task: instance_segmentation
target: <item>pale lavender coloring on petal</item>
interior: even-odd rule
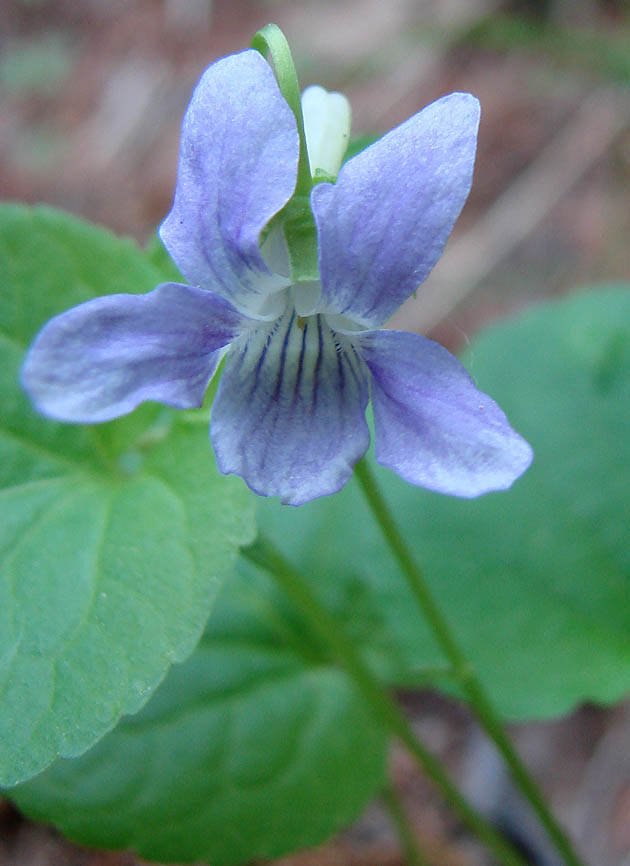
[[[180,284],[166,283],[144,295],[121,294],[100,297],[68,310],[49,321],[37,336],[26,357],[22,372],[22,384],[40,412],[57,420],[84,423],[103,422],[127,413],[146,400],[155,400],[177,408],[200,407],[208,384],[227,345],[240,331],[244,319],[224,298],[209,292]]]
[[[350,477],[354,465],[368,447],[370,437],[364,414],[368,399],[367,370],[345,338],[330,330],[321,315],[299,320],[294,310],[288,310],[272,327],[266,324],[235,342],[228,353],[212,412],[211,435],[220,471],[242,476],[251,489],[264,496],[280,496],[284,503],[295,505],[338,491]]]
[[[258,304],[257,296],[287,283],[271,274],[259,250],[259,238],[264,227],[291,197],[296,183],[299,142],[294,116],[280,92],[271,68],[258,52],[249,50],[220,60],[208,68],[195,90],[183,122],[177,183],[173,207],[160,229],[162,241],[189,283],[220,293],[241,310],[250,311]]]
[[[471,187],[480,109],[477,99],[470,94],[454,93],[431,104],[346,163],[335,184],[321,183],[314,188],[311,198],[318,231],[320,272],[323,288],[320,309],[344,315],[367,327],[377,327],[387,320],[429,274],[442,252]]]
[[[392,469],[409,482],[443,493],[464,497],[473,497],[494,490],[508,488],[528,467],[532,458],[531,448],[511,427],[505,415],[493,400],[479,390],[461,363],[446,350],[432,341],[411,333],[381,330],[363,332],[355,343],[372,374],[371,390],[375,427],[375,453],[377,461]]]

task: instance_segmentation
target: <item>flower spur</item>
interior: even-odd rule
[[[318,268],[312,279],[294,280],[287,246],[292,240],[281,219],[295,192],[300,146],[296,119],[280,91],[270,66],[257,51],[248,50],[210,65],[197,86],[184,119],[174,205],[160,229],[163,242],[189,284],[167,283],[144,295],[112,295],[94,299],[53,318],[37,336],[23,366],[22,382],[40,412],[61,421],[87,423],[104,422],[129,412],[144,400],[156,400],[177,408],[198,407],[222,357],[226,359],[212,410],[211,437],[220,471],[240,475],[255,492],[295,505],[339,491],[370,444],[365,412],[370,397],[373,405],[376,459],[413,484],[466,498],[509,486],[530,465],[531,450],[491,399],[479,391],[460,362],[438,344],[414,334],[380,327],[426,277],[438,259],[471,187],[479,112],[476,98],[457,92],[430,105],[347,162],[335,182],[316,183],[310,195]],[[306,129],[312,143],[322,100],[307,90],[304,103]],[[311,152],[311,167],[331,175],[331,165],[318,167]]]

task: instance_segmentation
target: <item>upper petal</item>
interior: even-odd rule
[[[279,89],[270,66],[258,52],[250,50],[223,59],[208,67],[195,90],[183,121],[177,182],[173,207],[160,229],[162,240],[188,282],[220,293],[241,309],[254,309],[258,295],[288,283],[273,276],[260,253],[259,238],[263,228],[291,197],[296,183],[299,142],[295,118]]]
[[[396,472],[409,482],[440,492],[463,497],[473,497],[492,490],[508,488],[525,470],[532,460],[532,449],[510,426],[506,416],[492,399],[478,390],[462,364],[441,346],[416,334],[384,330],[362,332],[357,341],[358,348],[372,374],[371,392],[375,424],[375,456],[378,461]]]
[[[36,338],[26,357],[22,372],[22,383],[36,406],[43,414],[61,421],[87,423],[107,421],[129,412],[144,400],[154,400],[179,408],[199,407],[202,403],[205,391],[226,346],[239,331],[243,318],[226,300],[210,292],[183,285],[167,283],[144,295],[119,294],[97,298],[71,309],[49,321]]]
[[[323,183],[314,188],[311,197],[319,238],[319,262],[323,291],[321,307],[346,316],[368,327],[382,325],[427,276],[439,258],[471,186],[480,109],[477,99],[470,94],[454,93],[431,104],[346,163],[335,185]]]
[[[280,496],[285,503],[298,505],[315,498],[337,492],[350,477],[354,465],[367,449],[370,437],[364,414],[368,398],[367,371],[349,343],[329,329],[319,315],[300,321],[294,311],[288,311],[272,326],[262,325],[236,342],[229,351],[212,411],[211,435],[220,471],[240,475],[255,492],[267,496]]]

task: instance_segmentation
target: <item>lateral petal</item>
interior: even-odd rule
[[[350,160],[342,167],[336,185],[321,183],[312,190],[311,200],[318,231],[320,273],[323,287],[321,309],[341,314],[368,327],[377,327],[387,320],[429,274],[442,252],[471,187],[480,109],[476,97],[465,93],[454,93],[431,104]]]
[[[249,50],[220,60],[207,69],[194,92],[183,121],[177,182],[173,207],[159,230],[163,243],[189,283],[220,293],[241,310],[255,313],[267,293],[287,285],[288,281],[274,275],[267,266],[259,250],[259,238],[264,227],[291,197],[296,183],[299,142],[295,118],[279,89],[270,66],[258,52]]]
[[[440,492],[463,497],[474,497],[489,491],[508,488],[528,467],[532,458],[531,447],[511,427],[505,415],[493,400],[477,389],[472,379],[460,362],[437,343],[411,333],[381,330],[363,332],[355,343],[372,374],[371,391],[375,425],[375,455],[378,462],[392,469],[408,482]]]
[[[66,422],[91,423],[107,421],[127,413],[146,400],[155,400],[177,408],[193,408],[201,405],[208,384],[227,345],[239,332],[243,319],[228,301],[210,292],[180,284],[167,283],[144,295],[120,294],[100,297],[73,308],[50,320],[37,336],[26,357],[22,370],[22,383],[38,410],[49,417]]]
[[[369,443],[369,432],[365,418],[368,396],[367,371],[346,338],[332,331],[320,315],[299,320],[294,310],[288,310],[272,326],[265,324],[236,341],[228,354],[212,410],[211,435],[220,471],[240,475],[252,490],[260,495],[281,497],[284,503],[298,505],[315,498],[337,492],[352,474],[354,464],[364,453]]]

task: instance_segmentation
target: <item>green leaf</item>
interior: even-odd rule
[[[133,243],[54,211],[7,205],[0,208],[0,263],[3,297],[0,307],[0,389],[3,408],[0,437],[0,783],[10,785],[37,773],[57,756],[79,755],[114,726],[122,714],[136,712],[163,678],[170,664],[185,658],[197,643],[221,579],[231,570],[239,543],[249,542],[253,533],[251,499],[240,482],[220,476],[215,467],[205,423],[196,423],[194,413],[176,414],[148,405],[122,420],[97,427],[65,426],[45,420],[34,412],[17,383],[23,351],[39,327],[53,314],[102,293],[147,291],[161,281],[161,274]]]
[[[67,835],[86,844],[110,848],[132,848],[145,857],[165,861],[204,860],[216,866],[239,864],[316,844],[351,821],[384,782],[386,737],[372,722],[352,684],[342,672],[332,666],[292,613],[266,605],[263,577],[229,580],[215,605],[209,627],[198,649],[184,665],[173,668],[153,699],[140,714],[125,720],[90,752],[74,761],[59,761],[39,777],[11,791],[11,796],[29,816],[55,824]]]
[[[348,146],[343,158],[344,163],[358,154],[378,140],[380,136],[370,134],[367,134],[352,138],[349,142]]]
[[[495,398],[535,450],[534,465],[510,490],[471,500],[457,500],[412,487],[373,463],[374,470],[441,606],[504,716],[514,719],[556,716],[585,700],[613,703],[630,689],[630,434],[630,292],[619,287],[589,292],[538,307],[479,336],[465,361],[481,388]],[[339,495],[291,510],[267,502],[259,511],[260,526],[311,579],[322,600],[335,610],[376,671],[396,685],[423,683],[423,671],[444,663],[353,480]]]

